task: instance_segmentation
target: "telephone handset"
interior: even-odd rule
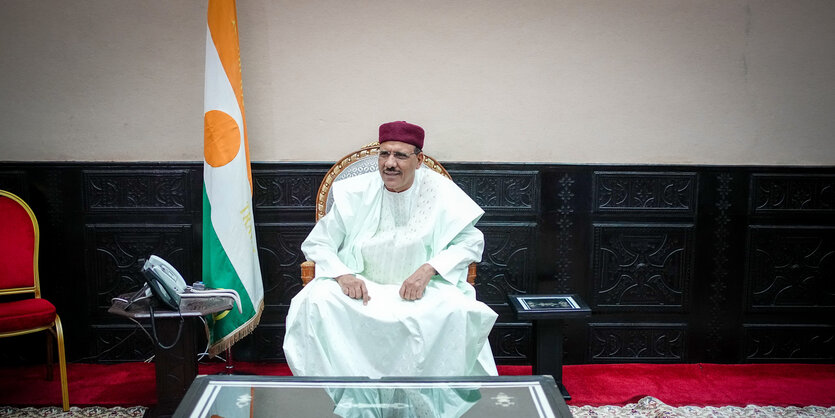
[[[163,259],[155,255],[151,255],[144,265],[141,270],[153,294],[168,307],[178,311],[180,304],[181,294],[185,292],[187,285],[185,281],[178,271],[169,263]]]

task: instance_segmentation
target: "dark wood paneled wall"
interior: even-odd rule
[[[566,363],[647,362],[832,362],[835,345],[832,319],[835,308],[835,167],[602,166],[452,163],[445,165],[457,183],[487,212],[478,225],[487,239],[476,288],[479,298],[501,314],[490,339],[498,363],[530,363],[531,325],[513,318],[505,301],[508,293],[579,293],[594,310],[591,318],[566,323],[564,348]],[[0,163],[0,188],[17,193],[32,206],[41,223],[41,280],[45,296],[55,302],[64,322],[70,360],[109,362],[148,358],[152,351],[148,337],[134,324],[105,313],[112,297],[140,287],[139,260],[154,252],[171,261],[190,282],[200,278],[202,163]],[[300,243],[313,226],[314,196],[329,165],[316,163],[254,163],[253,168],[255,217],[267,306],[258,330],[234,347],[238,360],[283,361],[284,317],[290,300],[299,290]],[[0,340],[0,362],[37,362],[43,340],[31,336],[21,341]]]

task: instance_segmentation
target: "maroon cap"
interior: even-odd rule
[[[422,149],[424,142],[424,130],[419,126],[402,121],[398,121],[382,124],[379,128],[379,144],[388,141],[397,141],[410,144]]]

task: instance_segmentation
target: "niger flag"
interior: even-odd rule
[[[204,105],[204,177],[203,200],[203,280],[207,287],[237,290],[240,296],[243,313],[239,314],[237,308],[214,315],[209,319],[210,339],[209,353],[214,356],[251,332],[258,324],[263,308],[263,286],[257,249],[252,207],[252,182],[244,110],[235,0],[209,0],[208,5]]]

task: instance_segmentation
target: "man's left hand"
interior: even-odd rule
[[[404,281],[400,289],[399,293],[402,298],[406,300],[416,300],[422,298],[424,291],[430,280],[437,273],[431,265],[427,264],[424,264]]]

